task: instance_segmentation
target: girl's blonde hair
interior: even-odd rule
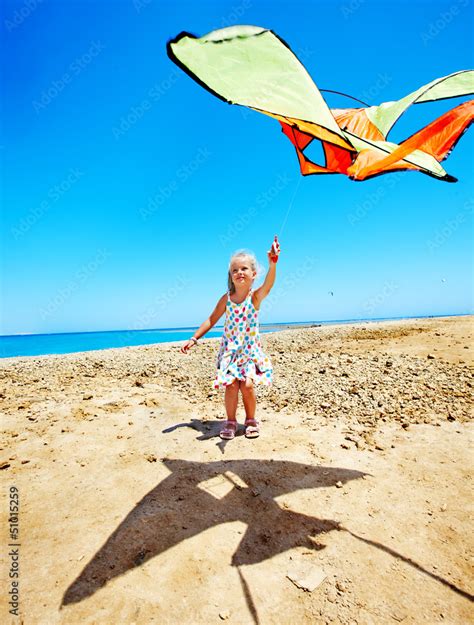
[[[248,250],[242,249],[234,253],[231,257],[229,263],[227,282],[228,282],[228,290],[231,295],[235,292],[235,287],[232,281],[231,270],[231,266],[235,259],[240,258],[247,258],[251,267],[252,271],[255,271],[258,276],[259,271],[259,267],[258,262],[254,254]]]

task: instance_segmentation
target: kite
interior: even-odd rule
[[[304,67],[285,42],[270,30],[254,26],[232,26],[211,32],[200,39],[184,31],[167,44],[168,57],[203,87],[227,103],[241,105],[277,119],[296,150],[302,175],[339,173],[359,182],[377,175],[403,170],[415,170],[448,182],[458,180],[447,173],[440,164],[449,154],[474,117],[474,100],[467,101],[453,108],[399,144],[387,140],[387,136],[399,118],[411,105],[474,94],[474,70],[464,70],[436,79],[397,101],[385,102],[377,106],[370,106],[357,100],[364,108],[330,109],[324,99],[319,90]],[[309,159],[305,151],[314,139],[321,141],[326,162],[322,166]]]

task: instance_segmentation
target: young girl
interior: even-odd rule
[[[192,347],[214,326],[224,313],[226,313],[224,329],[217,361],[217,372],[213,388],[225,387],[225,404],[227,419],[220,433],[222,439],[233,439],[238,426],[236,418],[239,390],[242,396],[246,415],[245,424],[245,437],[254,439],[260,435],[259,424],[255,418],[256,402],[254,384],[270,385],[272,381],[272,367],[269,358],[263,353],[259,335],[258,314],[261,302],[269,293],[275,281],[276,269],[280,247],[276,236],[271,249],[268,253],[269,268],[263,284],[254,291],[252,287],[257,274],[257,262],[253,255],[244,251],[235,253],[231,259],[228,271],[228,292],[220,298],[214,310],[182,348],[184,354]]]

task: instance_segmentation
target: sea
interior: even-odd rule
[[[185,342],[199,328],[193,327],[186,328],[171,328],[140,330],[127,330],[63,333],[31,334],[0,336],[0,358],[73,353],[114,348],[172,342]],[[260,325],[261,333],[286,329],[290,327],[312,325],[305,323]],[[221,337],[223,332],[223,327],[217,327],[205,334],[205,338]]]
[[[191,337],[198,327],[188,327],[184,328],[174,328],[85,332],[37,334],[27,334],[0,336],[0,358],[24,356],[34,356],[71,353],[122,347],[184,341]],[[272,324],[260,324],[261,333],[274,332],[292,328],[305,327],[317,327],[323,325],[345,324],[359,322],[368,322],[387,320],[398,320],[404,318],[431,318],[432,316],[394,317],[379,319],[359,319],[320,321],[278,323]],[[204,338],[222,337],[223,328],[218,326],[206,334]]]

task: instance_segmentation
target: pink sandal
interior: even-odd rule
[[[245,437],[248,438],[256,438],[259,436],[260,432],[259,427],[259,423],[254,419],[250,419],[245,421]]]
[[[225,440],[229,440],[234,439],[237,428],[237,421],[226,421],[224,424],[223,428],[221,430],[219,435],[221,439]]]

